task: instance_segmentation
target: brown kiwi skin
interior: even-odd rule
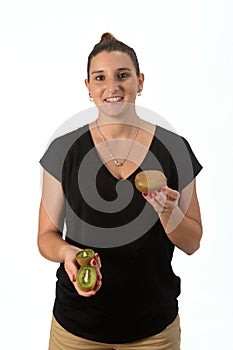
[[[162,187],[167,186],[167,179],[165,175],[160,171],[156,170],[146,170],[138,173],[135,177],[134,183],[137,190],[146,194],[151,193],[155,191],[159,191]]]
[[[96,269],[94,267],[88,266],[81,266],[78,273],[76,280],[79,287],[81,291],[87,292],[93,289],[95,286],[97,278],[96,273]],[[93,280],[92,284],[90,286],[86,287],[85,286],[81,284],[79,280],[82,273],[86,273],[84,271],[88,268],[91,272]]]
[[[92,249],[88,248],[81,250],[76,256],[77,261],[80,266],[87,266],[91,263],[90,262],[94,257],[94,251]],[[82,257],[81,255],[85,252],[87,252],[88,256],[86,257]]]

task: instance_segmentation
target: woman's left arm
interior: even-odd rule
[[[167,187],[163,188],[161,192],[156,192],[150,195],[143,195],[154,208],[158,212],[160,220],[167,235],[174,245],[186,253],[190,255],[194,253],[199,248],[202,235],[202,226],[200,209],[196,191],[196,182],[195,179],[181,191],[181,196],[178,192]]]

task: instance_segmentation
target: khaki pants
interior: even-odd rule
[[[180,325],[179,314],[172,324],[171,324],[162,332],[156,335],[136,341],[128,343],[122,344],[109,344],[91,341],[78,337],[68,332],[62,327],[60,325],[53,316],[52,320],[49,345],[49,350],[132,350],[136,349],[145,350],[180,350]]]

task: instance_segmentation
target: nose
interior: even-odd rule
[[[116,93],[114,92],[119,91],[119,83],[116,79],[112,78],[110,79],[108,79],[106,86],[108,92],[111,93]]]

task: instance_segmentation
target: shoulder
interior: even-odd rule
[[[155,138],[157,138],[169,151],[176,152],[179,154],[181,152],[188,152],[188,154],[191,150],[190,144],[189,143],[185,137],[172,130],[167,129],[161,126],[157,125],[156,127]]]
[[[66,157],[72,147],[88,129],[88,125],[85,125],[75,130],[54,138],[50,142],[44,154],[40,160],[40,163],[44,169],[48,171],[52,175],[60,181],[61,180],[62,168]]]
[[[55,148],[57,151],[66,149],[68,151],[73,144],[74,143],[88,130],[88,125],[84,125],[84,126],[69,132],[56,137],[57,136],[53,137],[52,141],[50,141],[48,148]]]
[[[201,170],[203,166],[199,162],[190,145],[186,138],[174,132],[159,126],[156,129],[156,136],[163,144],[167,149],[175,165],[179,179],[180,186],[182,189],[190,182],[194,179]]]
[[[157,125],[156,128],[156,136],[169,138],[173,140],[176,139],[180,139],[180,138],[184,139],[182,138],[184,137],[179,134],[174,130],[169,129],[161,126],[159,125]]]
[[[154,124],[148,121],[141,119],[140,121],[140,125],[141,127],[144,131],[154,135],[158,138],[162,140],[167,140],[167,141],[171,140],[172,141],[179,140],[183,142],[187,142],[187,141],[183,136],[179,134],[174,130],[163,127],[158,124]]]

